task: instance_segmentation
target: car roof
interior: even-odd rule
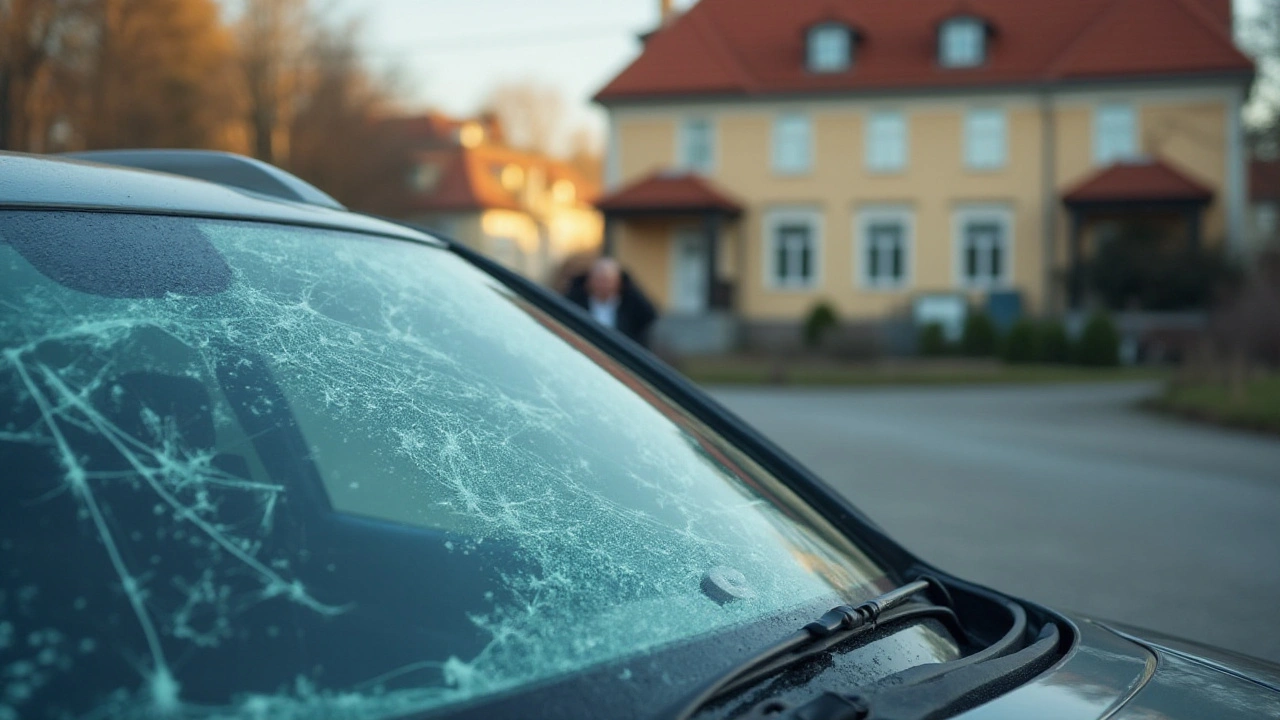
[[[431,236],[397,224],[358,214],[319,205],[290,201],[220,184],[167,173],[105,165],[60,157],[0,152],[0,209],[31,208],[196,216],[273,222],[324,227],[392,236],[423,242],[442,244]]]

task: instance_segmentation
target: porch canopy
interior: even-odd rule
[[[606,255],[614,255],[616,251],[615,234],[619,223],[635,219],[670,218],[680,220],[693,220],[701,223],[705,237],[708,299],[707,306],[711,308],[727,308],[730,304],[731,289],[718,278],[718,251],[725,222],[739,218],[744,210],[739,203],[704,177],[687,171],[664,170],[645,176],[598,199],[595,204],[605,217],[604,250]]]
[[[1140,215],[1179,216],[1184,218],[1187,240],[1191,248],[1198,248],[1202,241],[1203,212],[1213,199],[1214,191],[1158,158],[1139,161],[1115,163],[1088,177],[1064,194],[1063,201],[1069,212],[1070,230],[1069,307],[1079,308],[1084,294],[1083,261],[1083,237],[1086,226],[1096,219]]]

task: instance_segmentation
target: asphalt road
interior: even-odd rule
[[[713,394],[813,469],[899,540],[922,557],[958,575],[1054,607],[1149,628],[1280,662],[1280,441],[1153,416],[1134,408],[1137,400],[1156,391],[1148,382],[1098,385],[892,389],[714,389]]]

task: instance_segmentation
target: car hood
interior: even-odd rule
[[[1030,683],[959,716],[967,720],[1011,720],[1015,718],[1052,717],[1064,720],[1175,720],[1207,718],[1226,720],[1280,716],[1280,666],[1157,633],[1080,617],[1068,617],[1078,630],[1079,641],[1062,661]]]

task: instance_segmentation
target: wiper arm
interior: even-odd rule
[[[796,632],[777,643],[764,649],[718,676],[680,703],[672,717],[676,720],[687,720],[700,710],[706,703],[736,688],[766,676],[863,631],[874,629],[880,622],[941,613],[951,614],[950,609],[931,605],[896,613],[888,612],[905,603],[915,595],[938,584],[930,578],[924,578],[902,586],[856,606],[845,605],[834,608]]]
[[[1049,667],[1058,656],[1062,637],[1056,625],[1046,623],[1033,643],[1016,652],[971,663],[960,661],[943,665],[941,671],[917,682],[881,682],[850,692],[826,692],[799,707],[768,701],[759,705],[746,715],[747,719],[769,716],[783,720],[922,720],[953,716],[991,699],[1028,681]],[[905,680],[908,673],[903,673],[900,679]]]

